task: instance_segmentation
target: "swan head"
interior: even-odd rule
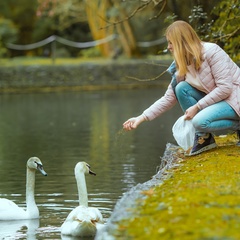
[[[75,167],[75,173],[80,172],[84,173],[85,174],[90,174],[96,176],[96,173],[94,172],[90,169],[90,165],[88,163],[84,162],[78,162]]]
[[[47,176],[47,173],[44,171],[42,162],[41,161],[38,157],[31,157],[27,162],[27,168],[29,168],[31,170],[36,170],[41,171],[39,172],[43,174],[41,175]]]

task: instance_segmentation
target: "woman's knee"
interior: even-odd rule
[[[181,81],[183,82],[179,82],[176,86],[175,91],[177,96],[180,95],[185,91],[186,91],[186,90],[189,86],[189,84],[185,81]]]
[[[197,130],[195,131],[202,132],[207,132],[209,127],[210,122],[206,119],[199,118],[196,116],[192,119],[192,123],[194,127]]]

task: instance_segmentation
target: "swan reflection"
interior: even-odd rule
[[[31,220],[25,220],[5,221],[0,221],[0,239],[19,239],[24,237],[24,239],[31,240],[36,240],[36,231],[39,227],[39,219],[33,219]]]
[[[94,240],[95,238],[95,236],[85,237],[76,237],[64,235],[61,235],[61,240]]]

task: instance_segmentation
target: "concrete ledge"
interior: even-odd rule
[[[171,62],[172,61],[154,61],[154,63],[149,60],[128,60],[126,61],[104,61],[100,63],[92,63],[90,62],[77,65],[40,65],[22,66],[0,67],[0,92],[37,91],[54,91],[79,90],[119,89],[151,87],[166,86],[171,79],[168,73],[163,74],[160,78],[156,78],[165,71]],[[155,78],[158,80],[151,80]]]

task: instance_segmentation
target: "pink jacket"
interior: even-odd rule
[[[199,109],[204,109],[206,107],[222,100],[225,100],[236,112],[240,117],[240,69],[231,59],[225,51],[220,48],[217,44],[204,42],[203,45],[203,62],[200,69],[197,72],[198,77],[203,86],[206,91],[207,95],[198,102]],[[152,120],[171,108],[178,102],[176,98],[173,89],[170,83],[163,97],[158,100],[142,113],[148,120]],[[178,82],[185,80],[177,77]]]

